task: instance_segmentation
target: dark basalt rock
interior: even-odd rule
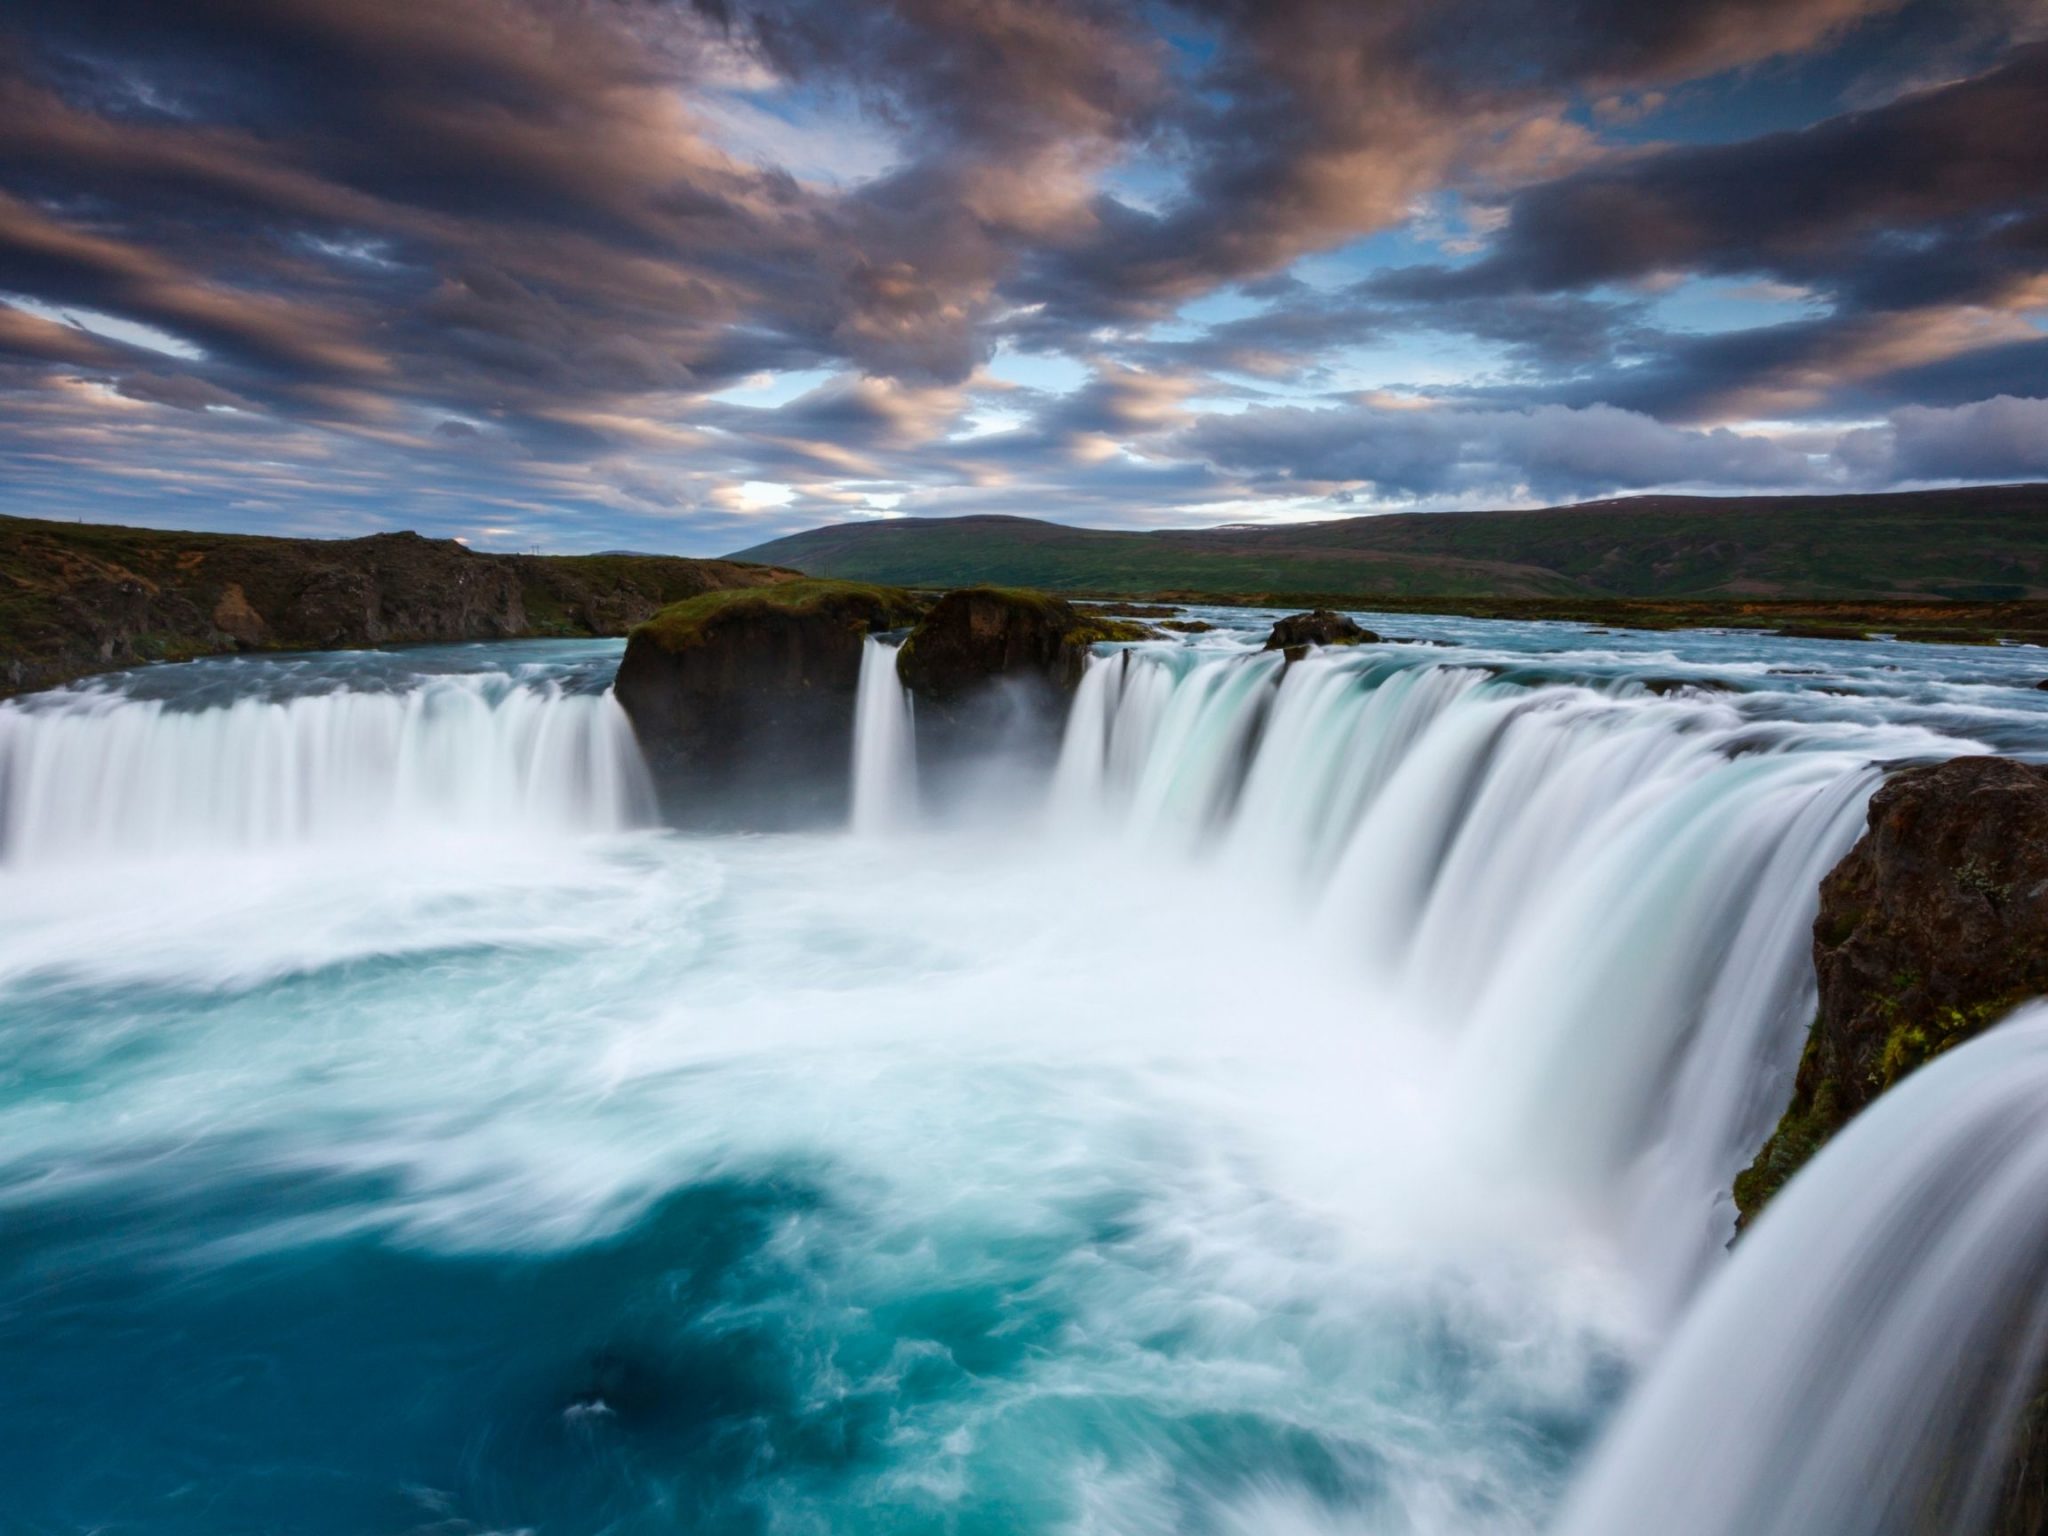
[[[1928,1059],[1982,1031],[2025,1000],[2048,992],[2048,768],[1986,755],[1894,774],[1871,800],[1866,833],[1823,882],[1813,948],[1820,1004],[1800,1066],[1792,1104],[1753,1164],[1736,1182],[1735,1197],[1745,1223],[1830,1136],[1882,1092]]]
[[[1283,651],[1289,662],[1301,659],[1309,645],[1331,646],[1378,642],[1381,637],[1359,625],[1346,615],[1325,608],[1288,616],[1275,623],[1263,649]]]
[[[708,593],[672,606],[632,632],[617,676],[615,693],[631,719],[671,821],[699,827],[770,829],[830,823],[847,815],[854,711],[863,643],[868,634],[903,626],[916,618],[921,605],[905,591],[853,583],[805,580],[765,588]]]
[[[1028,589],[977,587],[945,593],[918,625],[898,655],[899,676],[918,699],[948,712],[1000,679],[1063,694],[1079,683],[1090,647],[1099,641],[1141,639],[1148,633],[1142,627],[1078,611],[1067,601]]]
[[[1153,636],[1142,624],[1077,610],[1065,600],[1027,589],[976,587],[944,594],[913,632],[899,653],[897,671],[914,698],[921,793],[928,805],[1029,796],[1035,777],[1056,752],[1070,695],[1084,672],[1091,646],[1101,641],[1136,641]]]

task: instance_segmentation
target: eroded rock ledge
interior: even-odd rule
[[[1831,1136],[1871,1101],[1928,1059],[1984,1030],[2026,999],[2048,993],[2048,769],[1998,757],[1969,757],[1894,774],[1871,799],[1866,833],[1823,882],[1813,948],[1820,1004],[1799,1069],[1793,1101],[1754,1163],[1735,1182],[1735,1198],[1746,1223]]]

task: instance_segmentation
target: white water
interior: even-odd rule
[[[1881,762],[1998,748],[2048,753],[2048,699],[2022,690],[2027,657],[1698,637],[1560,652],[1556,633],[1446,624],[1459,649],[1382,646],[1281,665],[1233,636],[1103,658],[1088,670],[1042,804],[1016,802],[1021,767],[980,805],[925,812],[910,781],[912,731],[880,646],[866,660],[856,773],[894,836],[686,837],[632,824],[640,786],[631,756],[601,817],[551,764],[630,744],[601,690],[616,648],[562,661],[548,647],[167,668],[0,708],[9,745],[0,812],[36,849],[0,863],[0,1261],[0,1357],[0,1441],[17,1447],[12,1506],[51,1528],[382,1530],[434,1525],[651,1536],[702,1507],[707,1528],[848,1532],[1373,1532],[1377,1536],[1526,1536],[1546,1528],[1593,1435],[1721,1255],[1724,1190],[1782,1104],[1811,994],[1803,957],[1818,873],[1848,844]],[[549,1406],[593,1352],[678,1335],[692,1417],[580,1425],[567,1445]],[[734,1238],[742,1263],[660,1214],[683,1196],[772,1213]],[[16,748],[72,741],[68,774],[18,774]],[[1646,693],[1671,676],[1733,680],[1740,693]],[[333,1384],[348,1400],[316,1436],[307,1406]],[[43,1284],[50,1274],[106,1274],[113,1294]],[[536,1312],[514,1327],[488,1308],[524,1296]],[[225,1339],[191,1310],[218,1294]],[[291,753],[247,750],[288,723]]]
[[[852,770],[851,821],[854,832],[869,835],[902,830],[912,824],[917,814],[917,782],[911,699],[896,672],[898,646],[872,636],[864,641],[856,698]]]
[[[1698,1305],[1624,1413],[1562,1523],[1563,1536],[1815,1536],[1893,1536],[1978,1529],[1998,1483],[2006,1428],[2037,1387],[2048,1334],[2048,1006],[2036,1005],[1919,1071],[1850,1123],[1777,1198]]]
[[[1824,724],[1762,725],[1714,694],[1657,699],[1562,685],[1530,691],[1468,666],[1390,666],[1385,655],[1324,653],[1280,672],[1279,657],[1136,652],[1104,658],[1083,679],[1052,794],[1057,823],[1140,840],[1209,849],[1217,880],[1264,882],[1331,954],[1359,968],[1361,1007],[1450,1041],[1473,1088],[1468,1128],[1476,1155],[1605,1214],[1629,1244],[1656,1307],[1675,1307],[1733,1230],[1726,1189],[1781,1109],[1814,1000],[1806,949],[1820,878],[1853,841],[1877,774],[1864,741]],[[1909,729],[1890,737],[1899,752],[1957,750]]]
[[[425,678],[400,692],[340,690],[284,697],[243,696],[221,706],[196,708],[100,688],[48,695],[31,707],[0,706],[0,862],[22,865],[260,848],[289,843],[397,840],[520,829],[522,836],[616,830],[648,821],[652,797],[630,724],[610,693],[567,693],[555,678],[525,682],[500,671]]]

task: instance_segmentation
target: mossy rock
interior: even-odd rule
[[[903,589],[864,583],[805,578],[764,587],[708,591],[668,606],[632,631],[632,635],[673,655],[705,644],[727,626],[770,626],[793,620],[830,622],[862,634],[899,628],[917,621],[925,604]]]
[[[1003,678],[1038,685],[1063,693],[1077,685],[1092,645],[1148,639],[1151,631],[1125,620],[1079,611],[1065,600],[1033,589],[980,586],[947,592],[929,610],[898,653],[899,677],[919,697],[944,708]]]

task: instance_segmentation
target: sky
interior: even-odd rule
[[[342,536],[406,527],[488,548],[719,553],[846,519],[1000,512],[1100,527],[1179,527],[1562,502],[1636,492],[1850,491],[2048,478],[2048,0],[694,0],[0,0],[0,511],[155,526]]]

